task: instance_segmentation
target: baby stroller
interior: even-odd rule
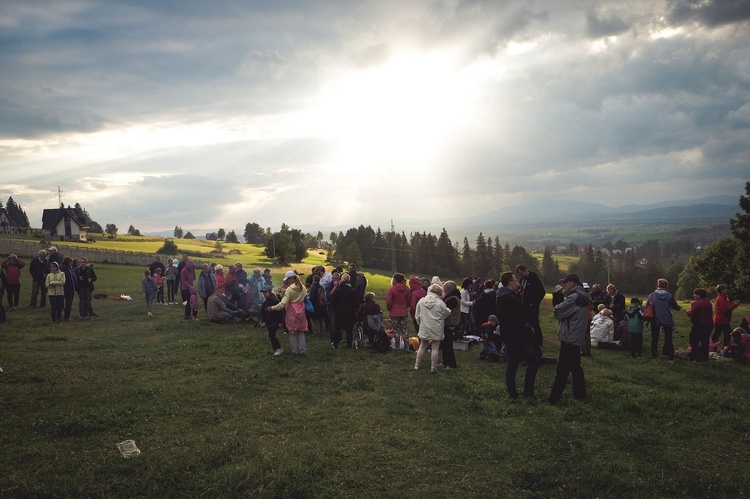
[[[377,314],[365,315],[364,321],[358,322],[355,326],[355,332],[354,347],[358,349],[362,349],[364,345],[364,338],[367,337],[369,343],[376,352],[384,353],[388,351],[390,347],[388,336],[383,326],[382,314]]]

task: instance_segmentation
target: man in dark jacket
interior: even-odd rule
[[[161,261],[161,257],[157,255],[152,263],[150,264],[149,269],[152,276],[156,276],[156,271],[157,269],[161,269],[162,276],[166,275],[166,269],[164,265]]]
[[[534,389],[535,379],[539,364],[539,360],[533,347],[532,329],[529,323],[528,307],[525,307],[519,294],[519,284],[515,275],[511,272],[506,272],[501,275],[501,286],[497,292],[496,305],[496,313],[502,338],[506,346],[506,385],[510,399],[518,399],[519,395],[516,386],[516,374],[520,357],[527,360],[523,397],[534,400]]]
[[[332,292],[330,299],[331,303],[336,319],[334,324],[333,345],[337,349],[342,337],[342,329],[346,332],[346,337],[347,347],[351,349],[353,340],[353,330],[355,317],[359,307],[359,300],[356,292],[352,287],[350,283],[351,278],[349,274],[345,273],[341,276],[341,282],[337,288]]]
[[[47,290],[45,286],[45,282],[47,263],[47,252],[44,250],[39,250],[37,258],[32,259],[29,266],[29,272],[32,278],[32,291],[30,307],[36,307],[37,303],[37,297],[41,291],[40,307],[44,308],[46,305],[46,298]]]
[[[521,280],[519,281],[523,305],[527,308],[529,315],[529,320],[534,332],[534,346],[537,356],[541,357],[542,353],[543,336],[539,319],[540,307],[546,293],[543,285],[537,274],[528,270],[524,265],[520,264],[516,266],[516,272]]]

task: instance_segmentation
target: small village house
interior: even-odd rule
[[[68,241],[87,241],[87,229],[89,228],[84,226],[84,221],[76,216],[76,212],[71,208],[59,208],[55,209],[44,209],[42,217],[42,229],[46,238],[51,241],[53,240]]]

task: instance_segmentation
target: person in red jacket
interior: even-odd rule
[[[712,306],[710,301],[706,298],[707,294],[706,290],[702,288],[696,288],[693,292],[694,301],[687,313],[691,320],[692,325],[689,338],[691,350],[689,357],[691,360],[702,361],[707,361],[708,357],[709,337],[713,326],[712,315]]]
[[[409,289],[405,283],[405,276],[400,273],[395,273],[392,279],[392,285],[386,295],[386,304],[393,327],[394,334],[397,344],[397,348],[402,350],[404,349],[408,350],[408,341],[407,318],[409,313],[411,302],[411,294]]]
[[[20,289],[21,268],[25,267],[25,263],[14,254],[10,254],[8,258],[2,261],[2,266],[6,275],[6,287],[9,310],[13,310],[18,308]]]
[[[415,318],[416,307],[419,300],[426,296],[426,292],[422,286],[420,278],[415,276],[410,279],[409,284],[411,293],[410,296],[410,314],[413,321],[414,326],[417,333],[419,332],[419,325]]]
[[[718,285],[716,289],[718,294],[715,302],[714,331],[712,338],[713,342],[717,342],[723,332],[723,346],[728,346],[730,342],[731,322],[732,311],[740,304],[740,300],[730,302],[728,294],[729,292],[728,287],[724,285]]]

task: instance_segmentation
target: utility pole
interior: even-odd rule
[[[393,220],[391,220],[391,237],[390,242],[391,264],[391,269],[393,275],[397,272],[395,254],[395,230]]]
[[[62,191],[59,185],[58,188],[58,199],[59,203],[58,203],[61,208],[63,206],[62,199]]]

